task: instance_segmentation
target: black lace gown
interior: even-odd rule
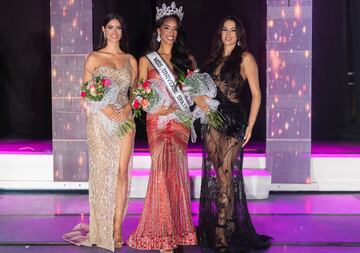
[[[247,125],[247,117],[243,107],[240,101],[240,93],[244,81],[239,74],[236,82],[229,80],[221,81],[219,75],[212,74],[218,88],[217,99],[220,103],[218,110],[224,115],[225,119],[222,128],[217,130],[208,126],[204,126],[202,130],[203,146],[203,160],[202,177],[198,234],[199,243],[204,246],[215,249],[219,252],[246,252],[251,248],[265,248],[270,246],[270,237],[257,234],[250,217],[247,205],[242,171],[243,163],[243,150],[242,145],[245,132]]]

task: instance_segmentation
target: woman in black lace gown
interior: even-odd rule
[[[203,70],[213,76],[218,88],[216,99],[220,102],[218,110],[224,115],[225,119],[222,129],[215,129],[207,125],[203,129],[204,153],[200,205],[200,212],[198,233],[200,244],[215,249],[219,252],[245,252],[251,248],[264,248],[270,245],[270,237],[257,234],[253,225],[248,211],[242,171],[243,161],[243,148],[249,141],[258,112],[261,98],[258,75],[257,65],[253,56],[248,52],[245,31],[242,23],[237,17],[229,16],[224,19],[220,25],[213,43],[212,53]],[[251,108],[248,120],[240,99],[240,92],[245,82],[249,84],[252,96]],[[199,97],[195,102],[204,110],[208,109]]]

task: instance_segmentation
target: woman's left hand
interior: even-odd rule
[[[132,110],[130,104],[128,104],[122,107],[123,108],[115,109],[115,110],[117,114],[119,117],[118,122],[121,122],[125,120],[129,117],[130,113]]]
[[[252,128],[248,126],[246,129],[243,142],[242,147],[244,147],[249,141],[252,135]]]
[[[200,109],[206,113],[207,113],[211,110],[210,109],[207,103],[206,104],[206,100],[208,97],[206,96],[197,96],[193,97],[193,99],[194,101]]]

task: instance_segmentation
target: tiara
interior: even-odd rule
[[[158,20],[163,17],[165,16],[176,15],[178,16],[180,20],[182,20],[184,15],[183,8],[181,5],[179,8],[176,8],[176,6],[175,2],[172,2],[170,6],[166,6],[166,4],[164,3],[162,4],[162,8],[156,7],[156,20]]]

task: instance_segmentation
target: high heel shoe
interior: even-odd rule
[[[120,236],[116,236],[116,233],[114,236],[114,244],[115,248],[121,248],[123,246],[124,242],[124,240],[123,242],[120,234]]]
[[[117,247],[117,249],[122,247],[124,243],[121,239],[120,241],[114,241],[114,245],[116,249]]]
[[[114,244],[115,248],[121,248],[123,246],[124,242],[125,241],[122,241],[121,233],[119,232],[114,232]]]

